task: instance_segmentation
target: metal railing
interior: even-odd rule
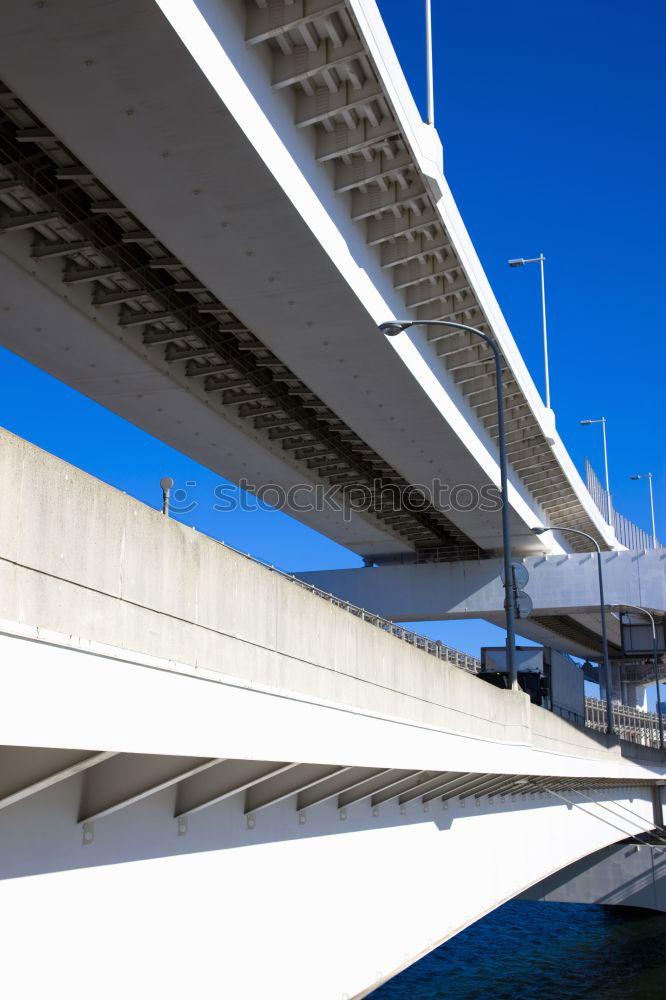
[[[609,495],[588,459],[585,459],[586,486],[595,504],[604,518],[613,527],[617,540],[627,548],[634,551],[653,548],[654,542],[652,535],[642,529],[633,522],[616,511],[610,501]],[[661,544],[657,539],[656,546],[662,548]]]
[[[433,640],[353,604],[345,600],[301,580],[297,577],[259,559],[249,553],[239,550],[224,542],[218,541],[227,549],[280,576],[291,583],[338,607],[357,618],[391,635],[404,641],[428,654],[455,666],[473,673],[478,672],[481,666],[480,659],[450,647],[438,640]]]
[[[635,708],[614,703],[613,708],[614,727],[618,738],[643,745],[658,748],[659,744],[659,726],[657,713],[645,712]],[[606,732],[607,726],[607,711],[605,701],[587,696],[585,702],[586,713],[585,724],[588,728],[602,732]]]
[[[550,710],[555,714],[580,727],[586,727],[588,724],[585,716],[569,708],[564,707],[557,704],[552,704]]]
[[[613,510],[613,525],[618,541],[629,549],[633,550],[650,549],[654,547],[654,541],[652,536],[625,517],[617,512]],[[655,547],[662,547],[658,539]]]

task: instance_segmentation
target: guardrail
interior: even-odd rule
[[[479,659],[446,645],[439,640],[433,640],[335,596],[301,580],[296,576],[265,562],[222,541],[217,541],[221,545],[239,555],[279,575],[291,583],[298,586],[340,608],[352,615],[423,651],[455,666],[473,673],[477,672],[482,667]]]
[[[585,716],[571,709],[555,704],[553,704],[550,709],[554,713],[580,727],[587,727],[587,721]]]
[[[615,703],[613,707],[614,729],[619,738],[643,745],[658,748],[659,744],[659,733],[658,714],[644,711]],[[585,697],[585,704],[586,714],[585,725],[589,728],[602,732],[607,732],[607,711],[605,701],[590,697]]]
[[[604,518],[614,529],[617,540],[629,549],[634,551],[644,549],[659,548],[663,547],[660,542],[627,518],[616,511],[611,503],[611,499],[604,486],[590,463],[589,459],[585,458],[586,486],[594,502]]]

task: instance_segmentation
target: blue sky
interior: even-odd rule
[[[435,74],[435,120],[443,142],[446,175],[489,279],[539,389],[543,388],[538,266],[510,271],[507,258],[545,254],[552,398],[558,429],[580,470],[586,452],[601,473],[603,459],[600,427],[579,427],[580,418],[607,416],[611,486],[618,510],[649,530],[647,484],[628,481],[629,474],[654,472],[657,510],[666,537],[666,488],[663,319],[666,150],[665,3],[647,0],[632,4],[610,0],[540,2],[468,0],[461,4],[432,0]],[[423,0],[380,0],[379,6],[418,103],[425,112]]]
[[[666,537],[666,469],[664,457],[663,389],[666,366],[660,310],[664,268],[665,73],[662,46],[666,22],[666,6],[653,1],[628,5],[610,0],[587,0],[583,3],[470,0],[458,5],[433,0],[437,124],[444,144],[445,171],[482,262],[538,387],[543,387],[538,272],[535,266],[514,272],[505,265],[508,257],[546,255],[552,398],[560,433],[580,469],[586,452],[601,472],[600,429],[579,427],[579,418],[607,416],[612,487],[617,510],[649,529],[647,484],[628,482],[631,473],[653,471],[655,478],[658,529]],[[275,511],[213,513],[210,498],[218,477],[9,353],[0,350],[0,424],[146,502],[160,504],[159,478],[170,473],[179,485],[195,481],[189,492],[201,504],[183,520],[267,561],[292,569],[358,565],[358,557]],[[422,0],[380,0],[380,7],[419,106],[425,103]],[[422,623],[417,629],[475,653],[481,644],[501,642],[501,632],[481,623]]]

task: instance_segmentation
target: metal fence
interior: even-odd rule
[[[658,714],[644,711],[615,703],[613,709],[614,729],[619,738],[646,746],[659,747],[659,735]],[[586,716],[585,723],[587,727],[605,733],[607,729],[607,711],[605,701],[590,697],[586,697]]]
[[[552,712],[580,727],[585,727],[587,724],[586,717],[571,709],[556,704],[552,704],[550,708]]]
[[[479,659],[415,632],[303,581],[297,577],[223,542],[219,542],[229,550],[280,576],[292,584],[305,590],[369,624],[441,660],[476,674],[482,666]],[[615,704],[614,709],[614,719],[616,731],[620,738],[648,746],[659,746],[658,715]],[[552,710],[570,721],[602,732],[606,732],[606,703],[598,699],[585,697],[585,719],[571,711],[554,706]]]
[[[652,535],[642,529],[627,518],[615,511],[609,495],[588,459],[586,457],[585,462],[586,485],[589,493],[607,523],[611,524],[614,529],[616,537],[621,544],[632,550],[650,549],[655,544]],[[657,539],[656,546],[663,547]]]
[[[480,659],[450,647],[438,640],[433,640],[344,600],[303,581],[297,577],[223,542],[219,542],[228,549],[273,572],[291,583],[340,608],[352,615],[425,652],[462,669],[475,673],[481,668]]]
[[[633,550],[650,549],[654,547],[654,541],[652,536],[640,528],[628,519],[613,510],[613,524],[618,541],[629,549]],[[656,540],[656,547],[662,547],[660,542]]]

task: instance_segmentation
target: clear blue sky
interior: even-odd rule
[[[663,3],[590,0],[575,3],[468,0],[462,5],[433,0],[437,124],[443,141],[447,176],[486,271],[539,388],[542,384],[538,269],[508,270],[507,257],[546,254],[552,393],[559,431],[580,469],[587,451],[601,472],[600,429],[578,427],[579,418],[607,416],[612,484],[617,509],[648,529],[647,484],[628,482],[631,473],[654,471],[658,520],[666,538],[666,467],[664,457],[664,382],[666,367],[660,297],[663,293],[664,173],[666,158],[664,45],[666,10]],[[189,493],[201,505],[183,520],[244,550],[289,569],[358,565],[358,558],[278,512],[214,514],[209,499],[219,478],[7,352],[0,351],[0,424],[156,507],[161,475],[171,474],[179,485],[196,480]],[[418,104],[425,102],[422,0],[381,0],[379,4]],[[417,629],[475,653],[483,643],[502,641],[499,631],[480,623],[434,623]]]

